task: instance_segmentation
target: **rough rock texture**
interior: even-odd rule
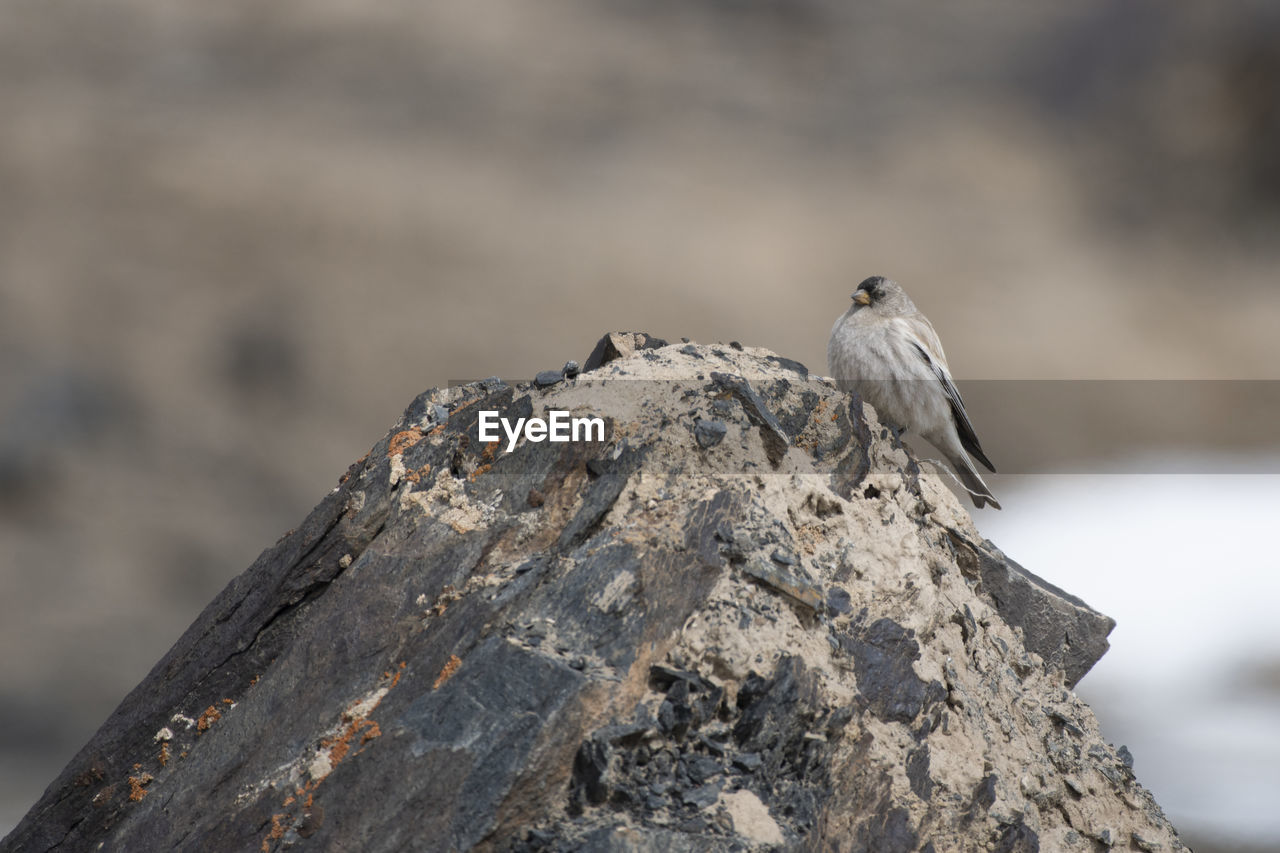
[[[1025,571],[981,539],[953,495],[888,439],[873,415],[791,360],[741,346],[637,346],[648,339],[623,334],[601,344],[586,373],[514,388],[495,380],[427,392],[316,509],[223,592],[110,718],[3,844],[3,850],[279,850],[762,850],[776,847],[865,851],[1184,849],[1149,794],[1135,781],[1128,752],[1102,742],[1094,716],[1068,689],[1104,651],[1111,621]],[[497,409],[512,420],[552,409],[606,418],[603,442],[484,444],[477,440],[478,412]]]

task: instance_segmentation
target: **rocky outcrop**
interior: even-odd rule
[[[1017,566],[980,537],[955,498],[881,429],[873,414],[797,364],[760,349],[675,344],[623,333],[605,339],[586,363],[515,386],[494,380],[426,392],[307,518],[226,588],[111,717],[3,844],[4,850],[287,850],[757,850],[791,848],[867,851],[1182,849],[1176,835],[1132,772],[1132,758],[1102,741],[1093,714],[1069,689],[1104,651],[1111,621]],[[555,410],[604,420],[592,441],[479,441],[481,412],[498,412],[512,423]]]

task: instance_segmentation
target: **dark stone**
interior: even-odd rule
[[[1067,732],[1078,738],[1083,737],[1084,732],[1072,719],[1055,709],[1041,707],[1042,709],[1049,718],[1056,724],[1060,726]]]
[[[701,755],[686,756],[683,761],[684,769],[690,780],[694,783],[700,785],[721,772],[722,768],[719,762],[710,756]]]
[[[564,378],[561,371],[548,370],[537,373],[534,380],[534,384],[540,388],[545,388],[553,386],[558,383]]]
[[[809,375],[809,370],[805,365],[795,360],[779,356],[771,355],[765,357],[765,360],[778,366],[779,368],[795,372],[802,379],[807,379]]]
[[[693,720],[693,712],[691,707],[685,702],[668,698],[659,707],[657,718],[658,726],[662,732],[678,740],[682,740],[686,735]]]
[[[579,375],[581,371],[579,363],[573,359],[566,362],[561,371],[564,376],[571,379]]]
[[[723,440],[727,433],[727,424],[719,420],[698,420],[695,425],[694,430],[695,439],[700,447],[708,449],[717,445]]]
[[[640,743],[646,735],[652,732],[653,728],[649,721],[618,724],[607,726],[595,732],[593,738],[613,745],[626,746],[634,746]]]
[[[912,792],[922,800],[927,802],[931,798],[933,783],[929,776],[930,759],[928,744],[922,744],[908,754],[905,769]]]
[[[758,394],[754,391],[746,380],[739,377],[713,371],[711,378],[714,383],[739,401],[749,421],[758,428],[763,442],[766,455],[771,465],[777,467],[791,442],[776,418]]]
[[[855,709],[849,706],[839,708],[833,712],[827,722],[826,731],[827,737],[835,741],[843,732],[843,731],[852,720],[855,715]]]
[[[746,749],[757,752],[760,746],[775,747],[793,733],[800,720],[796,715],[801,704],[812,705],[813,678],[799,658],[791,657],[779,662],[775,675],[768,680],[752,675],[745,681],[739,691],[738,706],[741,712],[733,731],[735,739]]]
[[[1125,745],[1121,745],[1117,751],[1117,756],[1124,767],[1129,770],[1132,770],[1134,766],[1134,758],[1129,748]]]
[[[573,765],[572,784],[582,792],[588,803],[599,804],[605,802],[609,795],[609,787],[605,780],[609,767],[610,752],[607,743],[594,739],[583,742],[576,754]]]
[[[974,809],[983,812],[989,810],[996,800],[996,785],[998,780],[996,775],[990,774],[982,779],[975,788],[972,797],[972,805]]]
[[[839,615],[847,614],[852,612],[851,596],[846,590],[840,587],[832,587],[827,590],[826,602],[828,609],[832,614]]]
[[[651,685],[658,689],[668,690],[679,682],[684,682],[688,685],[692,685],[696,688],[710,689],[710,684],[697,673],[659,664],[651,666],[649,670],[649,680]]]
[[[726,754],[726,749],[724,744],[720,743],[704,734],[699,734],[698,743],[710,753],[718,756],[722,756]]]
[[[1043,580],[1009,558],[988,542],[976,544],[954,530],[948,530],[960,567],[966,576],[979,580],[1003,619],[1012,626],[1023,628],[1026,648],[1041,656],[1047,664],[1063,670],[1068,687],[1074,687],[1109,648],[1107,637],[1115,625],[1114,620],[1092,609],[1080,599]]]
[[[1038,835],[1019,817],[1014,823],[1003,826],[993,849],[997,853],[1039,853],[1040,849]]]
[[[816,586],[758,557],[748,560],[743,566],[742,571],[749,577],[783,594],[789,599],[815,613],[821,610],[823,599],[821,591]]]
[[[851,633],[839,632],[838,640],[842,649],[853,657],[858,688],[873,713],[882,720],[911,723],[926,704],[945,698],[945,689],[936,682],[926,683],[916,675],[911,663],[919,658],[919,646],[914,637],[914,632],[903,628],[888,618],[881,618],[869,626],[853,625]]]
[[[642,461],[643,453],[638,450],[624,453],[591,483],[579,509],[573,518],[563,529],[558,540],[558,547],[562,550],[569,550],[592,533],[620,495],[630,475]]]
[[[854,392],[848,396],[849,406],[839,409],[837,416],[842,425],[848,424],[848,441],[836,451],[842,453],[831,475],[831,489],[846,500],[851,500],[870,471],[871,462],[869,453],[872,440],[870,429],[863,413],[861,397]],[[878,489],[874,495],[863,495],[869,498],[878,497]]]
[[[723,785],[721,781],[706,783],[683,793],[682,802],[686,805],[702,809],[707,808],[716,803]]]
[[[667,345],[666,341],[641,332],[616,332],[607,334],[600,339],[591,353],[582,365],[582,372],[590,372],[612,361],[640,350],[661,348]]]
[[[916,853],[920,837],[911,823],[910,816],[905,808],[896,807],[884,812],[877,814],[859,827],[852,849],[861,853]]]
[[[977,634],[977,623],[970,607],[966,604],[963,609],[953,614],[950,621],[960,627],[963,641],[968,646]]]

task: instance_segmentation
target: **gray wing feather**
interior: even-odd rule
[[[919,342],[913,339],[912,344],[925,362],[931,369],[942,385],[947,396],[956,425],[959,438],[963,448],[995,474],[995,468],[983,452],[973,426],[969,419],[960,395],[944,366],[936,362]]]

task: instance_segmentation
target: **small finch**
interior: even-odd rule
[[[933,327],[896,282],[875,275],[863,281],[852,295],[853,304],[834,324],[828,344],[828,367],[840,390],[857,393],[875,409],[881,421],[902,431],[912,431],[927,440],[945,456],[979,509],[988,503],[998,510],[1000,506],[976,470],[970,454],[994,473],[995,469],[983,451],[949,371],[942,345]]]

